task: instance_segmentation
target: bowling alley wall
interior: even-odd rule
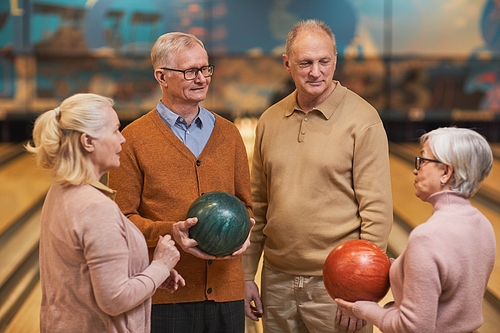
[[[325,21],[337,37],[338,63],[334,78],[369,101],[380,113],[391,141],[413,141],[424,132],[440,126],[454,125],[474,128],[494,143],[500,140],[500,0],[183,0],[0,0],[0,142],[29,140],[33,121],[41,112],[54,108],[65,98],[78,92],[93,92],[113,98],[122,123],[126,124],[154,108],[161,97],[161,91],[153,76],[149,53],[156,39],[165,32],[180,31],[194,34],[203,41],[215,70],[207,98],[202,104],[207,108],[231,120],[245,118],[256,119],[269,106],[292,91],[295,87],[283,67],[281,56],[284,52],[287,33],[298,20],[316,18]]]

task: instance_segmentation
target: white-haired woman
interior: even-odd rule
[[[385,333],[424,332],[471,332],[482,325],[482,301],[495,260],[496,248],[494,231],[490,223],[484,215],[471,205],[469,198],[473,196],[483,180],[491,171],[493,159],[490,148],[486,140],[473,130],[457,128],[440,128],[423,135],[420,140],[422,145],[421,157],[415,157],[415,193],[417,197],[433,206],[432,215],[427,222],[416,227],[410,234],[406,250],[391,264],[390,279],[394,302],[382,308],[375,302],[360,301],[353,303],[338,299],[336,301],[344,312],[373,323]],[[350,331],[355,331],[354,322],[350,323],[346,320],[340,326],[351,324]],[[340,321],[348,319],[348,315],[342,315]]]
[[[168,235],[159,240],[151,265],[149,261],[147,247],[142,233],[121,212],[113,200],[114,192],[98,181],[104,174],[120,165],[119,153],[125,140],[119,131],[120,123],[111,99],[93,94],[76,94],[64,100],[60,106],[41,115],[35,122],[33,133],[34,144],[27,144],[27,150],[36,154],[39,166],[50,169],[54,181],[46,197],[42,211],[40,243],[40,274],[42,290],[40,321],[41,332],[150,332],[150,320],[151,297],[157,288],[161,286],[172,291],[185,284],[184,279],[173,269],[181,255]]]

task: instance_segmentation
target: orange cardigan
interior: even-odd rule
[[[122,133],[126,139],[121,154],[121,166],[110,172],[108,187],[117,190],[116,202],[122,211],[144,234],[151,257],[160,235],[171,234],[172,225],[176,222],[185,220],[188,209],[192,202],[202,194],[213,191],[224,191],[235,195],[243,201],[252,216],[252,210],[248,160],[242,138],[234,124],[217,115],[214,129],[202,153],[196,158],[186,146],[173,133],[163,121],[155,109],[126,127]],[[240,258],[228,260],[202,260],[184,252],[180,248],[181,258],[175,269],[186,279],[186,286],[180,288],[172,294],[166,290],[158,289],[153,298],[153,304],[192,302],[207,300],[222,302],[244,299],[244,281]]]

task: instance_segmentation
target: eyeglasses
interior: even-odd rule
[[[180,72],[184,74],[184,79],[187,80],[193,80],[198,76],[198,72],[201,72],[204,77],[210,77],[213,75],[214,71],[214,65],[210,65],[208,66],[204,66],[200,68],[192,68],[184,70],[174,69],[161,67],[163,68],[160,69]]]
[[[417,156],[415,156],[415,168],[416,170],[420,170],[420,168],[423,162],[427,161],[428,162],[442,163],[440,164],[444,163],[442,162],[437,160],[429,159]]]

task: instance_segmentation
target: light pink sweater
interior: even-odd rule
[[[40,270],[42,290],[42,300],[40,318],[41,332],[150,332],[150,317],[151,297],[156,289],[168,276],[169,272],[162,263],[155,261],[149,266],[147,246],[142,234],[120,211],[117,205],[108,197],[111,191],[100,183],[92,185],[70,186],[52,185],[47,195],[42,212],[40,244]]]
[[[427,333],[436,332],[470,332],[482,325],[482,302],[488,281],[494,265],[496,249],[494,231],[489,221],[468,200],[451,191],[444,191],[431,195],[428,200],[433,206],[433,213],[427,222],[417,227],[411,232],[407,247],[391,266],[390,273],[391,287],[395,302],[394,306],[387,309],[381,308],[375,302],[356,301],[353,311],[357,317],[365,319],[380,328],[385,333],[423,332]]]

